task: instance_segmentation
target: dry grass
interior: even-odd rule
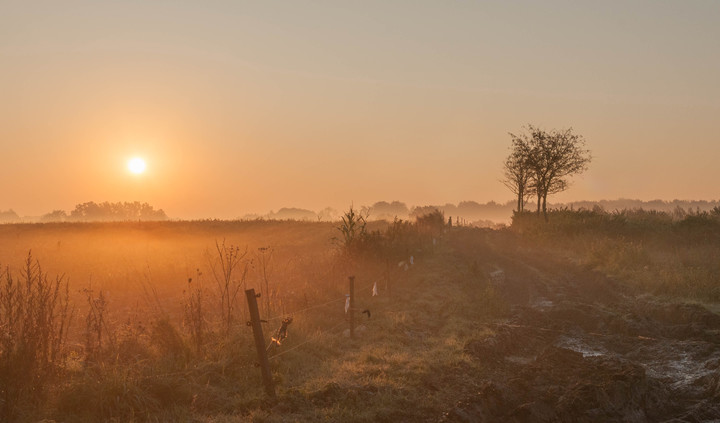
[[[496,299],[485,281],[478,281],[467,264],[456,260],[443,242],[442,216],[416,225],[407,222],[373,223],[361,250],[348,255],[331,240],[338,232],[331,223],[272,222],[191,222],[0,225],[0,261],[17,267],[30,247],[50,274],[67,274],[70,302],[77,308],[57,383],[46,385],[47,396],[35,408],[16,403],[22,410],[7,421],[27,421],[51,418],[69,422],[94,421],[399,421],[435,416],[462,390],[472,390],[468,368],[478,365],[464,355],[465,340],[479,336],[476,323],[488,317]],[[279,397],[274,403],[264,397],[246,312],[242,290],[251,287],[263,294],[259,303],[267,340],[285,315],[294,315],[287,340],[270,352],[272,371]],[[347,339],[344,301],[348,275],[356,276],[356,307],[370,310],[372,317],[356,312],[358,339]],[[411,254],[415,263],[406,270],[398,261],[408,262]],[[371,287],[377,282],[381,296],[373,297]]]
[[[492,371],[465,352],[467,342],[488,336],[487,321],[507,313],[508,307],[495,291],[488,275],[494,270],[492,243],[511,242],[506,251],[521,248],[549,250],[630,281],[639,289],[706,299],[716,296],[720,250],[715,239],[705,237],[706,221],[687,223],[661,215],[622,215],[563,214],[561,220],[551,213],[549,226],[541,221],[523,221],[505,232],[444,227],[442,215],[421,219],[421,225],[408,222],[370,222],[360,246],[352,251],[344,250],[331,240],[339,234],[332,223],[270,222],[193,222],[0,225],[0,260],[18,275],[31,247],[53,282],[52,274],[67,274],[69,303],[77,308],[56,374],[37,385],[43,393],[32,402],[14,401],[6,421],[35,421],[45,418],[68,422],[103,421],[180,421],[225,422],[256,421],[436,421],[461,396],[475,392],[482,373]],[[271,402],[264,395],[244,302],[232,295],[250,287],[263,294],[259,302],[267,342],[287,315],[295,317],[281,346],[270,348],[272,374],[279,398]],[[357,339],[346,337],[345,296],[351,274],[356,279]],[[11,375],[2,380],[20,383],[20,376]],[[377,284],[381,295],[372,297],[372,284]],[[370,318],[358,311],[367,309],[372,313]],[[0,359],[12,358],[2,350]],[[404,269],[412,255],[414,264]]]
[[[688,212],[680,209],[672,213],[637,210],[627,210],[610,213],[597,209],[593,210],[551,210],[549,223],[542,222],[533,215],[527,214],[516,216],[512,226],[512,232],[522,235],[515,240],[531,248],[540,247],[628,282],[639,289],[661,295],[713,302],[720,300],[720,209],[709,212]]]

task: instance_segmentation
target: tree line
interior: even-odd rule
[[[168,217],[162,209],[156,209],[147,203],[133,202],[108,202],[96,203],[91,201],[79,204],[68,214],[62,210],[56,210],[43,216],[42,221],[110,221],[139,220],[146,221],[167,220]]]
[[[68,213],[63,210],[55,210],[40,217],[41,222],[87,221],[152,221],[167,220],[168,218],[165,212],[161,209],[156,209],[147,203],[136,202],[106,202],[96,203],[91,201],[75,205],[75,208]],[[0,211],[0,223],[21,223],[23,220],[14,210],[10,209],[5,211]]]

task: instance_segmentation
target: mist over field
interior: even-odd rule
[[[504,224],[509,224],[515,207],[515,202],[498,203],[493,201],[483,204],[473,201],[463,201],[456,204],[417,206],[410,206],[398,200],[390,202],[386,201],[378,201],[369,206],[364,205],[359,207],[360,212],[364,214],[368,220],[382,220],[391,221],[395,219],[408,220],[436,209],[442,212],[449,218],[459,219],[466,225],[481,227],[491,227]],[[0,223],[23,223],[80,221],[142,221],[175,220],[171,213],[169,217],[162,209],[155,210],[150,204],[130,203],[101,203],[90,202],[77,205],[70,213],[63,210],[55,210],[40,216],[21,216],[12,209],[0,211]],[[552,209],[587,209],[600,208],[606,211],[639,210],[668,212],[682,218],[689,212],[707,212],[720,205],[720,201],[694,200],[655,200],[649,201],[625,199],[616,200],[586,201],[577,201],[566,203],[549,203]],[[294,207],[283,207],[275,211],[271,211],[265,214],[245,214],[234,220],[287,220],[331,222],[341,220],[341,211],[328,207],[316,211]],[[536,207],[534,203],[529,202],[528,208]]]
[[[1,2],[0,19],[0,422],[172,422],[223,423],[246,422],[720,422],[720,214],[717,118],[720,114],[720,2],[702,0],[609,2],[525,1],[439,2],[435,1],[111,2],[37,0],[32,2]]]
[[[469,415],[493,420],[580,419],[624,420],[637,415],[649,421],[675,416],[702,420],[720,415],[713,367],[720,359],[714,346],[719,307],[720,219],[718,211],[646,211],[638,209],[608,212],[595,209],[550,209],[547,221],[533,212],[515,213],[511,225],[493,229],[453,223],[438,209],[409,220],[369,221],[351,208],[336,222],[282,220],[71,222],[0,225],[0,259],[5,271],[0,288],[0,325],[3,329],[0,359],[2,412],[8,422],[50,418],[68,421],[129,420],[198,421],[207,417],[237,420],[346,420],[465,421]],[[255,322],[245,292],[253,292],[263,333],[259,349],[267,358],[269,379],[264,381],[250,323]]]

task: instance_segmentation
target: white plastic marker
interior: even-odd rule
[[[346,294],[345,311],[345,313],[347,313],[350,307],[350,295],[348,294]]]
[[[411,256],[410,259],[410,265],[414,265],[414,256]]]
[[[376,296],[378,295],[377,282],[375,282],[372,289],[372,296]]]

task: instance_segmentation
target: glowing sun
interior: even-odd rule
[[[128,161],[128,168],[131,173],[136,174],[142,174],[146,169],[146,164],[144,160],[142,158],[136,157]]]

